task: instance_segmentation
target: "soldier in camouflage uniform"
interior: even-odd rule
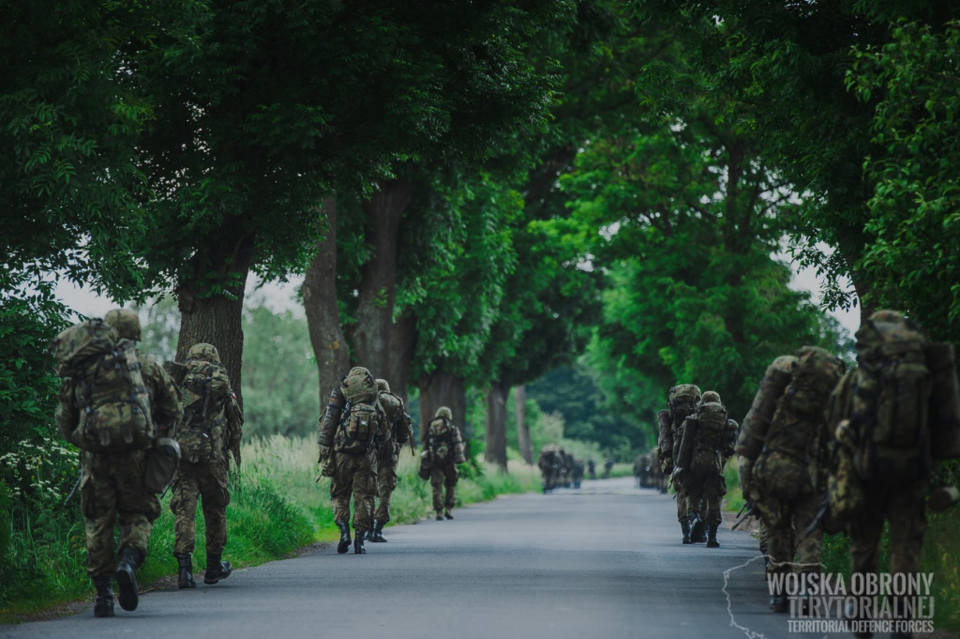
[[[720,510],[722,496],[727,493],[723,471],[726,460],[733,454],[737,428],[736,423],[728,419],[726,409],[721,403],[719,393],[708,391],[703,394],[698,411],[685,419],[679,452],[675,460],[676,466],[675,472],[687,496],[687,507],[690,526],[690,538],[684,537],[684,543],[697,542],[699,537],[697,533],[702,523],[707,526],[706,547],[720,547],[716,537],[723,516]]]
[[[767,529],[769,556],[768,571],[772,573],[819,573],[823,530],[816,526],[807,534],[816,517],[826,485],[827,447],[831,438],[824,417],[827,401],[843,370],[843,362],[822,348],[806,346],[799,350],[796,357],[780,357],[771,364],[745,423],[737,448],[747,459],[741,463],[742,482],[748,493],[756,499],[756,506]],[[774,612],[786,612],[790,607],[785,593],[774,592],[769,605]],[[761,393],[769,393],[770,397],[761,397]]]
[[[377,490],[378,502],[374,511],[373,525],[367,534],[367,540],[373,542],[387,542],[382,533],[384,526],[390,521],[390,500],[398,482],[397,466],[401,447],[412,438],[411,420],[405,411],[402,399],[391,392],[388,382],[382,379],[376,379],[380,403],[384,410],[389,424],[389,440],[380,442],[377,453]]]
[[[135,610],[138,604],[138,589],[134,572],[145,560],[153,522],[159,517],[161,510],[157,496],[146,491],[142,484],[145,451],[113,454],[98,454],[82,451],[81,507],[85,524],[88,572],[96,588],[95,617],[110,617],[114,615],[114,602],[111,584],[115,576],[120,587],[120,605],[125,610]],[[137,353],[141,374],[151,400],[151,414],[161,433],[181,418],[182,408],[174,383],[152,357]],[[84,384],[73,378],[66,378],[61,388],[56,420],[60,434],[68,441],[73,442],[72,435],[81,423],[81,408],[84,404]],[[129,309],[116,309],[107,313],[103,321],[114,327],[121,338],[138,341],[142,338],[138,315]],[[114,545],[114,524],[118,515],[120,526],[120,561],[117,565]]]
[[[175,538],[174,555],[178,563],[178,588],[196,588],[193,575],[192,556],[195,546],[195,524],[198,501],[202,504],[205,527],[206,559],[205,584],[212,585],[232,575],[232,565],[221,558],[227,541],[226,509],[230,501],[228,486],[228,452],[233,451],[238,462],[243,419],[236,397],[220,361],[217,349],[212,344],[198,343],[191,347],[188,353],[186,368],[207,380],[202,389],[191,390],[182,382],[180,389],[185,398],[185,419],[178,428],[175,436],[181,448],[182,459],[172,485],[170,507],[174,517]]]
[[[350,524],[350,503],[352,495],[353,502],[354,554],[364,554],[366,550],[364,545],[365,533],[373,527],[373,508],[377,490],[378,469],[377,462],[377,448],[379,443],[390,439],[389,421],[379,401],[376,382],[368,370],[362,367],[354,367],[332,391],[326,410],[321,418],[318,440],[320,451],[319,461],[323,466],[322,474],[331,478],[330,493],[334,508],[334,520],[341,534],[337,549],[340,554],[346,553],[351,545]],[[347,429],[359,408],[363,410],[361,422],[369,429],[368,439],[359,442],[348,436]]]
[[[674,453],[679,450],[683,432],[683,424],[686,417],[695,411],[700,399],[700,389],[692,384],[681,384],[670,389],[667,408],[658,412],[659,435],[658,440],[658,455],[661,465],[661,469],[665,477],[671,477],[674,470]],[[678,521],[681,526],[684,543],[690,543],[690,526],[687,508],[687,500],[682,487],[678,482],[674,482],[677,504]]]
[[[542,489],[544,493],[550,492],[557,485],[562,461],[559,456],[559,449],[556,445],[548,444],[542,448],[538,456],[538,460],[537,464],[541,472],[542,482]]]
[[[436,513],[436,520],[441,521],[445,518],[451,521],[454,517],[451,512],[455,505],[455,493],[458,476],[457,464],[465,462],[463,441],[459,430],[452,422],[452,412],[448,407],[442,406],[436,412],[435,417],[430,423],[425,434],[424,446],[429,451],[433,464],[430,477],[433,493],[433,506]],[[445,498],[443,492],[444,486],[446,490]]]

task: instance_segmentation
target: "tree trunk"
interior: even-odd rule
[[[506,396],[510,388],[498,382],[492,382],[487,394],[487,406],[486,439],[484,456],[486,461],[496,464],[503,472],[507,472],[506,441]]]
[[[526,422],[526,395],[525,386],[521,385],[514,388],[515,412],[518,431],[518,443],[521,455],[526,464],[532,465],[532,450],[529,426]]]
[[[420,392],[420,416],[419,420],[421,441],[430,422],[434,417],[438,408],[445,405],[451,409],[454,422],[460,430],[462,435],[469,448],[469,441],[466,430],[466,386],[464,380],[451,374],[442,372],[437,372],[429,377],[425,376],[420,378],[418,385]]]
[[[348,370],[350,365],[348,348],[339,322],[336,288],[337,260],[336,235],[337,210],[335,197],[331,196],[324,200],[321,210],[330,226],[324,239],[318,243],[318,250],[306,272],[304,282],[301,289],[310,338],[319,371],[320,410],[324,410],[330,394],[341,378]]]
[[[391,355],[388,365],[388,375],[387,379],[393,392],[403,399],[404,403],[408,404],[408,391],[410,366],[415,353],[417,336],[416,317],[413,313],[408,311],[403,314],[398,321],[392,324],[390,340]]]
[[[242,408],[242,380],[241,371],[243,348],[242,313],[246,282],[253,259],[255,247],[255,234],[251,232],[239,237],[226,237],[218,244],[208,248],[194,257],[194,264],[225,265],[222,275],[238,275],[235,285],[225,287],[226,294],[207,296],[206,291],[194,283],[203,282],[209,273],[198,267],[194,280],[180,282],[176,290],[181,319],[176,355],[176,361],[184,362],[191,347],[199,343],[209,343],[216,347],[222,364],[226,369],[232,387]]]
[[[373,248],[373,258],[362,268],[355,328],[353,332],[353,345],[360,365],[369,369],[375,377],[389,376],[391,354],[390,339],[393,329],[393,316],[397,270],[398,240],[399,223],[404,210],[411,200],[411,184],[406,178],[401,178],[380,183],[380,188],[363,205],[366,222],[366,239]]]

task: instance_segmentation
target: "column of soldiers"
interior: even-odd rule
[[[956,502],[955,488],[935,485],[937,461],[960,457],[960,403],[953,346],[928,342],[920,327],[896,311],[877,311],[857,331],[857,366],[845,373],[843,361],[823,349],[805,346],[794,355],[779,356],[767,369],[737,442],[741,486],[752,512],[760,517],[762,542],[768,543],[768,574],[799,572],[805,584],[819,581],[822,534],[844,532],[850,539],[851,575],[876,573],[879,567],[881,537],[886,522],[890,530],[890,573],[918,574],[928,506],[938,511]],[[791,609],[787,594],[774,588],[770,601],[771,611],[782,613]],[[909,620],[909,611],[891,596],[895,620]],[[892,638],[912,637],[908,628],[898,627]],[[846,614],[853,619],[864,620],[864,611],[851,609]],[[874,636],[870,629],[859,629],[854,635],[863,638]],[[800,604],[809,606],[808,596]]]
[[[548,493],[557,488],[580,488],[584,474],[585,466],[584,462],[565,450],[561,445],[547,444],[541,450],[538,457],[538,466],[541,471],[543,493]]]
[[[666,493],[668,489],[668,477],[663,473],[656,449],[648,453],[639,455],[634,459],[633,470],[636,488],[653,488],[658,490],[662,493]]]

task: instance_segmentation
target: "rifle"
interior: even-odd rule
[[[72,489],[64,502],[64,507],[66,507],[70,502],[72,498],[78,489],[82,481],[83,472],[81,467],[78,477]]]
[[[807,539],[816,529],[829,510],[829,498],[827,494],[824,494],[816,515],[797,543],[801,543]]]
[[[747,499],[738,513],[738,519],[731,528],[731,530],[735,530],[747,520],[750,516],[759,516],[754,503]]]

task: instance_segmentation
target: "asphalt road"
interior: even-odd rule
[[[367,555],[339,554],[331,547],[296,558],[236,572],[220,584],[189,591],[172,590],[145,594],[134,614],[117,609],[116,619],[94,619],[91,607],[79,614],[52,621],[0,627],[0,636],[27,639],[37,637],[225,637],[239,639],[258,637],[309,638],[522,638],[643,638],[825,637],[820,634],[787,633],[787,616],[769,613],[762,565],[754,541],[746,532],[720,530],[720,549],[681,545],[674,500],[649,489],[637,490],[630,479],[584,482],[583,489],[510,497],[455,511],[456,521],[432,521],[385,529],[389,544],[367,544]]]

